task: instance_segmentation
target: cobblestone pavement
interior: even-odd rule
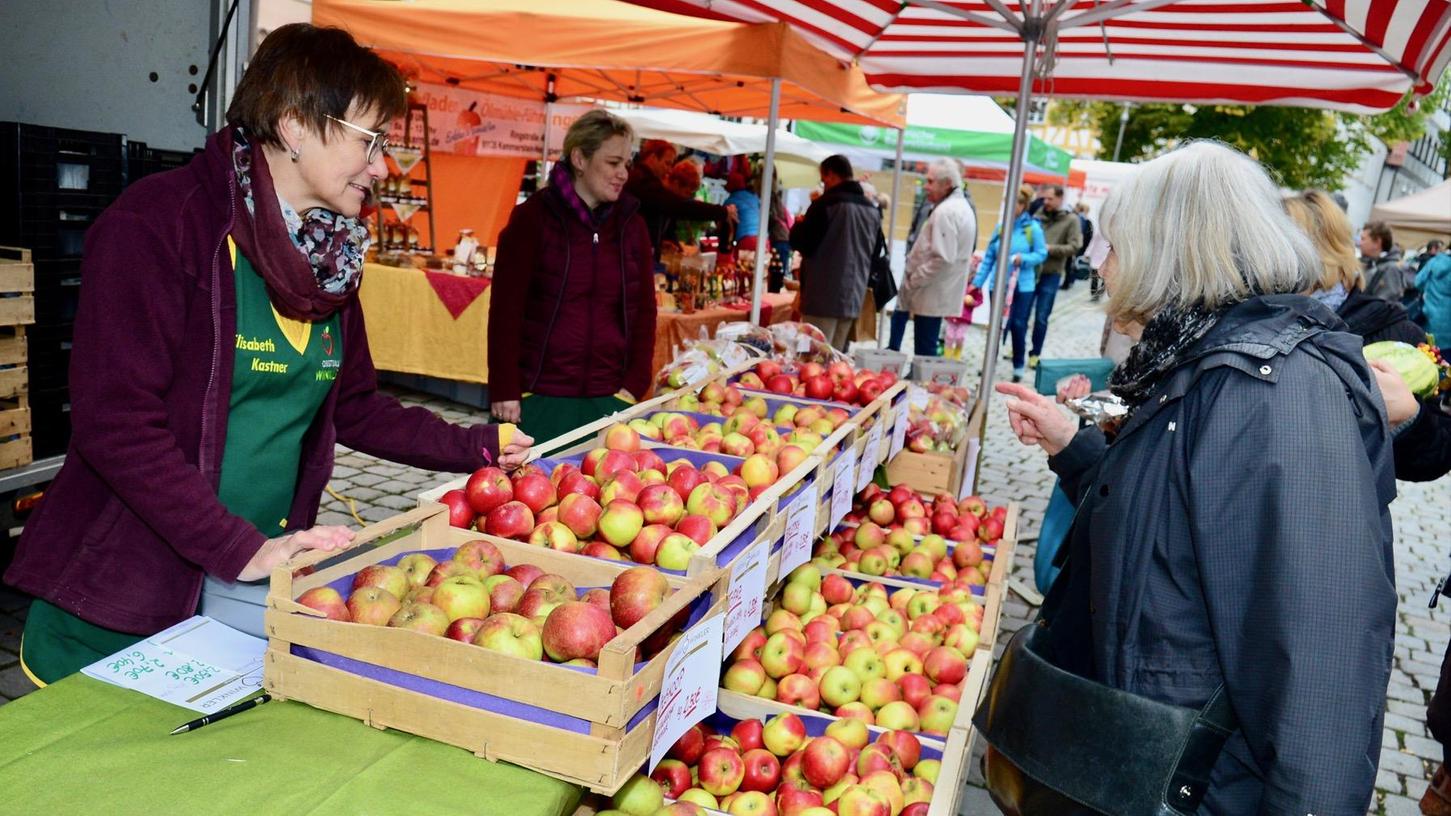
[[[1387,695],[1387,712],[1376,799],[1369,813],[1390,816],[1419,813],[1416,802],[1424,791],[1441,751],[1424,727],[1425,705],[1436,684],[1441,659],[1451,638],[1451,602],[1429,611],[1425,604],[1436,581],[1451,562],[1451,480],[1429,484],[1399,483],[1400,495],[1392,507],[1396,533],[1397,586],[1401,598],[1394,669]],[[992,403],[980,491],[991,499],[1020,501],[1023,513],[1013,575],[1031,587],[1033,551],[1039,525],[1054,479],[1039,451],[1020,446],[1008,431],[1001,400]],[[414,495],[450,477],[388,462],[339,446],[331,487],[336,496],[325,496],[318,523],[358,525],[353,513],[364,523],[380,520],[416,506]],[[1044,354],[1050,358],[1096,356],[1104,318],[1098,306],[1089,302],[1086,287],[1080,284],[1059,296]],[[18,644],[27,598],[0,587],[0,704],[31,690],[17,663]],[[450,421],[470,423],[485,418],[479,410],[434,398],[401,392],[405,402],[425,405]],[[1035,611],[1019,596],[1009,592],[1002,619],[1003,641],[1032,617]],[[968,787],[959,810],[963,814],[991,814],[997,811],[981,788]],[[978,328],[969,340],[966,360],[981,361],[984,332]],[[999,380],[1010,376],[1010,364],[1003,360],[998,367]],[[910,335],[903,346],[911,348]]]

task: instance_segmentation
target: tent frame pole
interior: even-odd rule
[[[893,238],[900,197],[905,128],[898,128],[897,134],[891,196],[888,209],[886,231],[886,246],[889,258],[893,255]],[[888,337],[886,332],[887,314],[886,308],[888,304],[875,304],[879,314],[878,321],[877,341],[879,350],[887,348]],[[894,270],[892,274],[896,275],[898,271]],[[905,248],[910,252],[910,247]]]
[[[990,406],[999,352],[1002,344],[1003,314],[1007,291],[1007,283],[1012,274],[1010,260],[1012,227],[1014,220],[1017,191],[1022,182],[1022,167],[1026,146],[1026,127],[1031,99],[1037,47],[1043,32],[1043,20],[1041,16],[1041,0],[1033,0],[1023,30],[1024,53],[1017,98],[1011,155],[1006,175],[1000,232],[996,238],[1000,243],[996,260],[988,328],[985,343],[983,370],[979,388],[979,398],[983,403],[985,417]],[[985,419],[980,430],[973,489],[975,493],[982,478],[982,461],[989,423]]]
[[[751,310],[751,323],[761,326],[761,309],[765,272],[770,249],[769,232],[771,200],[774,189],[774,168],[777,130],[780,118],[781,78],[772,78],[764,165],[761,176],[761,184],[758,229],[754,265]],[[789,264],[789,259],[783,259],[783,263]]]

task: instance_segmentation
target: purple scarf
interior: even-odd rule
[[[315,321],[330,317],[351,298],[359,286],[364,256],[369,243],[366,227],[356,218],[350,218],[319,207],[303,214],[301,228],[295,232],[288,230],[263,152],[254,150],[240,128],[228,128],[217,135],[222,148],[229,154],[237,183],[235,193],[238,216],[230,232],[242,253],[262,273],[271,301],[281,314],[292,319]]]
[[[576,191],[574,181],[563,161],[555,163],[550,173],[550,184],[559,194],[570,208],[589,229],[597,230],[608,218],[612,205],[608,203],[604,204],[592,211]]]

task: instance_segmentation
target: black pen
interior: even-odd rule
[[[169,733],[172,735],[188,732],[219,721],[235,714],[243,712],[268,702],[272,699],[270,694],[265,693],[259,696],[234,705],[213,714],[208,715],[180,726]]]

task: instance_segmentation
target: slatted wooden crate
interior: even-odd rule
[[[269,641],[264,682],[271,694],[363,720],[377,728],[393,728],[461,747],[487,759],[509,761],[609,794],[647,759],[654,722],[654,709],[673,644],[644,662],[635,662],[637,647],[687,610],[692,621],[723,613],[726,587],[719,581],[666,577],[674,591],[660,607],[607,644],[594,671],[508,656],[468,644],[409,630],[332,621],[295,601],[306,590],[346,580],[367,565],[394,561],[407,553],[449,550],[480,535],[449,527],[442,509],[425,506],[360,531],[351,550],[342,554],[311,551],[273,571],[264,622]],[[578,588],[608,586],[628,565],[585,559],[521,543],[494,539],[509,566],[528,563],[567,579]],[[313,574],[294,574],[316,566]]]
[[[25,327],[35,320],[34,287],[34,268],[30,250],[0,246],[0,470],[23,466],[32,462],[31,421],[28,399],[29,374]]]

